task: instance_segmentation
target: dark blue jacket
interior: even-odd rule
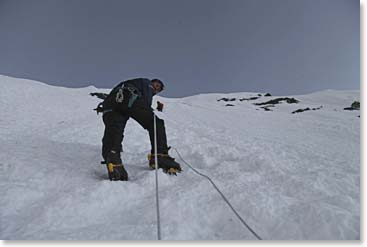
[[[119,83],[114,89],[113,88],[110,94],[113,94],[115,90],[117,92],[122,85],[128,86],[126,85],[130,85],[136,88],[141,94],[141,96],[147,107],[150,108],[152,103],[152,99],[154,95],[154,93],[153,88],[151,84],[151,80],[144,78],[138,78],[129,80]]]

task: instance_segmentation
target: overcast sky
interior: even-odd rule
[[[275,95],[303,94],[324,89],[359,89],[360,63],[359,55],[360,5],[359,0],[71,0],[0,0],[0,74],[37,80],[50,84],[71,87],[81,87],[92,85],[101,88],[110,88],[121,81],[136,77],[161,78],[168,87],[163,96],[178,97],[210,92],[237,92],[242,91],[269,92]]]

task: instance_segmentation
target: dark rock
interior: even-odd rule
[[[324,106],[321,106],[317,108],[312,108],[312,110],[318,110],[322,108]]]
[[[351,106],[352,108],[356,109],[360,109],[360,102],[356,101],[354,101]]]
[[[306,108],[304,109],[299,109],[295,111],[292,112],[292,114],[299,113],[306,111],[312,110],[310,108]]]
[[[260,107],[266,111],[273,111],[267,107],[271,107],[270,106],[266,106],[264,107]]]
[[[304,109],[299,109],[295,111],[292,112],[292,114],[304,112],[304,111],[317,110],[321,109],[323,106],[321,106],[317,108],[313,108],[311,109],[308,107]]]
[[[217,102],[221,101],[225,101],[226,102],[230,101],[234,101],[237,99],[235,98],[222,98],[216,101],[219,101]]]
[[[299,103],[299,101],[293,98],[286,98],[286,102],[290,104],[295,103]]]
[[[259,98],[260,97],[252,97],[248,98],[242,98],[238,100],[242,101],[247,100],[245,101],[255,100]]]
[[[269,93],[268,93],[264,95],[266,97],[273,96]]]
[[[289,98],[287,97],[285,98],[279,98],[271,100],[266,102],[260,103],[255,103],[255,105],[259,105],[278,104],[283,101],[285,101],[290,104],[297,103],[299,103],[299,101],[293,98]]]
[[[356,101],[355,101],[351,104],[351,107],[344,108],[344,110],[360,110],[360,102]]]
[[[228,101],[228,99],[226,98],[222,98],[217,100],[218,102],[221,101]]]
[[[235,106],[232,104],[227,104],[224,106]]]

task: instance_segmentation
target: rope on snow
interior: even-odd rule
[[[259,240],[262,240],[262,238],[251,228],[239,214],[234,208],[229,201],[220,190],[209,176],[206,175],[199,172],[184,160],[176,148],[173,147],[173,148],[176,152],[182,161],[191,169],[197,174],[209,180],[209,181],[221,196],[222,198],[232,210],[233,212],[244,226]]]

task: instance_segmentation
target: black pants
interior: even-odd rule
[[[137,100],[131,108],[125,108],[108,112],[103,115],[103,121],[105,125],[105,129],[104,134],[102,141],[102,156],[106,161],[106,156],[112,149],[118,153],[122,152],[122,143],[124,134],[124,130],[127,122],[130,117],[139,123],[142,127],[148,131],[150,139],[151,145],[151,152],[154,153],[155,152],[154,145],[154,113],[152,109],[145,106],[144,101]],[[163,120],[156,117],[157,143],[157,153],[168,153],[168,150],[166,134],[164,122]]]

